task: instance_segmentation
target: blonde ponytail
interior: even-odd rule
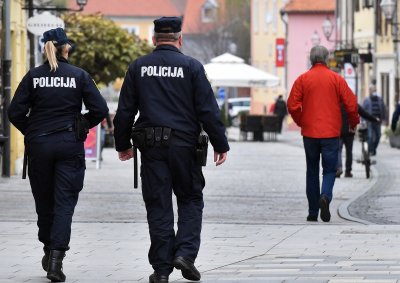
[[[57,51],[57,50],[53,42],[51,41],[47,41],[44,48],[45,50],[45,54],[48,60],[50,65],[51,71],[55,72],[58,67],[58,63],[56,55]]]

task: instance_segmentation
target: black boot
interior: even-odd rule
[[[47,277],[49,279],[53,282],[65,282],[66,277],[63,272],[62,269],[62,263],[63,259],[65,256],[65,251],[53,250],[50,251],[49,259]]]
[[[45,246],[43,247],[44,255],[42,259],[42,268],[46,271],[48,270],[48,266],[49,258],[50,251],[48,247]]]
[[[149,279],[149,283],[166,283],[170,282],[168,280],[169,276],[165,275],[159,275],[155,272],[151,275],[150,275]]]

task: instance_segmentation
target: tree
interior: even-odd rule
[[[225,3],[226,14],[225,15],[225,23],[224,28],[227,33],[231,35],[231,39],[236,45],[237,49],[235,53],[240,57],[248,61],[250,57],[250,43],[251,39],[250,34],[250,15],[251,5],[250,0],[226,0]]]
[[[70,58],[71,63],[82,68],[88,72],[97,83],[106,85],[118,78],[124,76],[129,64],[137,58],[151,52],[152,48],[147,41],[141,39],[120,27],[112,21],[103,17],[101,14],[85,15],[77,13],[63,14],[63,19],[65,22],[66,30],[68,37],[76,43],[76,51]]]
[[[210,59],[226,52],[232,53],[248,61],[250,57],[250,0],[225,0],[220,2],[220,6],[217,7],[218,11],[211,17],[215,18],[209,22],[204,23],[200,23],[199,32],[185,34],[184,39],[184,53],[194,57],[204,63],[208,63]]]

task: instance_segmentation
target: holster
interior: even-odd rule
[[[77,140],[80,141],[85,141],[89,132],[90,126],[90,124],[88,120],[86,120],[80,113],[76,116],[75,121],[75,135]]]
[[[207,161],[208,147],[209,138],[207,134],[205,132],[201,132],[198,138],[198,141],[196,145],[196,156],[197,164],[201,166],[206,166]]]
[[[26,179],[27,168],[28,160],[28,156],[26,146],[25,147],[24,152],[23,163],[22,178],[22,179]]]

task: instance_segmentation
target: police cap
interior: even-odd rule
[[[182,18],[178,17],[161,17],[161,18],[154,20],[154,31],[157,33],[176,33],[181,31],[182,22]]]
[[[60,28],[55,28],[57,29],[52,29],[47,31],[43,33],[43,40],[46,44],[47,41],[53,41],[53,42],[56,46],[60,46],[70,42],[69,41],[65,32],[64,29]]]

